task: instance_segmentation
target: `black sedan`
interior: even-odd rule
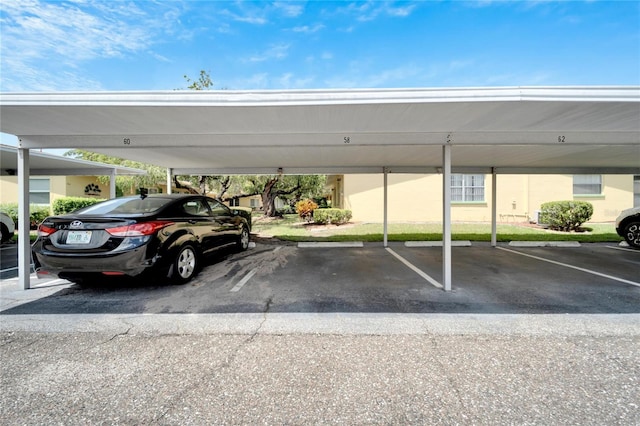
[[[231,209],[213,198],[196,195],[148,195],[112,199],[76,211],[69,214],[46,218],[38,228],[38,237],[32,247],[38,277],[53,275],[75,282],[81,282],[92,276],[123,276],[134,277],[145,273],[162,275],[177,283],[185,283],[195,276],[203,256],[223,247],[234,245],[240,250],[248,249],[251,226],[251,212],[240,208]]]

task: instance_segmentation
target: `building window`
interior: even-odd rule
[[[574,196],[589,195],[602,195],[602,175],[573,175],[573,192]]]
[[[484,180],[485,176],[481,174],[451,174],[451,201],[458,202],[481,202],[485,201],[484,190]]]
[[[634,207],[640,207],[640,175],[636,175],[635,177],[634,175]]]
[[[50,205],[50,178],[29,178],[29,203],[33,204]]]
[[[232,207],[240,207],[239,198],[233,198],[229,200],[229,206]]]
[[[260,200],[253,198],[251,199],[250,200],[250,207],[256,209],[260,207]]]

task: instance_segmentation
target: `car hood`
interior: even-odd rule
[[[623,210],[617,218],[616,221],[616,226],[625,218],[633,215],[640,214],[640,206],[638,207],[631,208],[629,209]]]

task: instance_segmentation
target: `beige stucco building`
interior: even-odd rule
[[[109,198],[109,184],[101,183],[96,176],[39,176],[30,178],[30,190],[29,195],[31,204],[46,205],[51,205],[57,198],[71,197]],[[17,176],[0,176],[0,203],[18,203],[18,181]]]
[[[593,204],[594,211],[591,222],[612,222],[622,210],[640,204],[640,176],[618,175],[497,175],[497,219],[502,222],[536,221],[541,204],[549,201],[570,200],[588,201]],[[388,214],[390,222],[425,222],[442,220],[442,175],[388,174]],[[354,221],[373,222],[383,222],[383,188],[384,178],[382,174],[329,175],[327,185],[333,207],[351,209]],[[492,185],[492,175],[454,175],[452,182],[452,220],[487,222],[491,220]],[[63,197],[77,197],[108,198],[109,184],[101,183],[96,176],[59,176],[41,177],[30,178],[30,200],[32,204],[51,205],[55,199]],[[17,203],[18,185],[17,176],[0,176],[0,203]],[[237,199],[232,205],[259,209],[261,204],[259,196]],[[166,193],[166,185],[160,185],[151,192]]]
[[[30,204],[53,206],[54,201],[59,198],[70,197],[109,198],[109,182],[103,183],[95,176],[36,176],[29,179],[30,192],[29,192]],[[0,204],[18,203],[18,176],[0,176]],[[259,196],[234,199],[230,204],[234,206],[246,207],[256,209],[260,208],[261,204]],[[167,184],[160,184],[154,188],[149,188],[149,193],[167,193]],[[173,187],[172,193],[186,193],[186,190]],[[130,195],[136,193],[134,188],[123,195]]]
[[[497,221],[512,222],[535,221],[541,204],[549,201],[572,200],[588,201],[595,207],[591,222],[602,222],[613,221],[621,210],[637,205],[640,194],[640,176],[619,175],[497,175]],[[413,221],[442,221],[442,175],[388,174],[388,214],[390,222]],[[352,210],[354,221],[383,222],[383,175],[372,174],[332,176],[330,180],[333,206]],[[452,179],[452,221],[491,221],[492,175],[454,175]]]

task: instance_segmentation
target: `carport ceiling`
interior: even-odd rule
[[[0,131],[19,136],[21,148],[81,148],[110,155],[172,168],[175,174],[274,173],[281,167],[285,173],[330,173],[381,172],[384,166],[394,172],[436,172],[442,165],[442,145],[452,145],[452,171],[489,172],[493,168],[502,173],[640,173],[640,87],[510,87],[495,88],[267,91],[203,91],[60,93],[7,93],[0,95]]]
[[[106,164],[64,157],[36,151],[31,153],[29,162],[30,166],[30,174],[43,176],[62,175],[68,176],[73,175],[92,176],[109,175],[113,172],[117,175],[144,175],[148,173],[145,170]],[[14,175],[17,173],[18,161],[17,149],[14,147],[0,144],[0,175]]]

